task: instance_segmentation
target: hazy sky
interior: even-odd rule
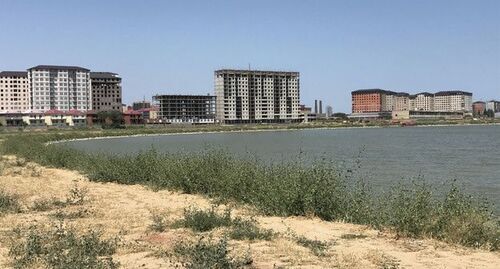
[[[112,71],[122,75],[124,100],[127,104],[135,100],[150,99],[154,93],[182,93],[199,94],[214,93],[213,71],[220,68],[246,68],[259,69],[299,71],[301,76],[301,102],[311,106],[314,99],[324,99],[323,103],[332,105],[335,111],[350,111],[350,91],[361,88],[382,88],[390,90],[412,92],[457,89],[472,91],[475,99],[500,99],[500,0],[404,1],[356,0],[334,1],[228,1],[103,1],[46,1],[0,0],[0,70],[23,70],[39,64],[77,65],[96,71]]]

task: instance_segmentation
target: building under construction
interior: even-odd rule
[[[215,103],[216,97],[209,95],[156,95],[152,99],[158,107],[158,119],[164,123],[191,123],[195,124],[206,123],[215,123]]]

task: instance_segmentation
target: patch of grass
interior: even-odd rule
[[[157,232],[163,232],[167,229],[168,225],[165,215],[166,214],[155,213],[153,212],[151,216],[152,223],[150,224],[148,228],[152,231]]]
[[[191,207],[184,210],[184,216],[182,220],[177,221],[174,225],[174,227],[182,227],[189,228],[196,232],[205,232],[220,227],[229,227],[232,223],[230,210],[227,210],[222,214],[217,213],[215,206],[208,210],[203,210],[195,207]]]
[[[39,212],[49,211],[55,208],[55,199],[53,198],[50,199],[41,199],[35,200],[31,206],[30,207],[31,210]]]
[[[177,244],[174,248],[174,254],[181,262],[185,268],[194,269],[216,268],[221,269],[243,268],[251,265],[253,261],[250,255],[248,253],[245,258],[238,259],[230,257],[229,252],[227,239],[223,238],[218,241],[211,239],[200,238],[196,243],[184,242]]]
[[[351,240],[356,239],[363,239],[368,237],[366,235],[358,234],[342,234],[340,238],[343,239]]]
[[[36,268],[41,267],[55,269],[66,269],[70,268],[81,269],[87,268],[106,269],[114,269],[119,267],[119,263],[114,261],[112,257],[116,250],[118,238],[104,239],[99,231],[90,230],[82,234],[77,233],[74,229],[66,228],[60,224],[51,229],[45,229],[34,226],[30,227],[27,231],[16,231],[16,237],[8,252],[13,261],[13,268]]]
[[[77,219],[89,217],[91,213],[88,209],[82,208],[80,208],[76,210],[67,211],[59,210],[52,214],[50,214],[50,216],[60,221],[67,220]]]
[[[236,240],[271,240],[274,235],[273,230],[263,229],[257,226],[257,222],[253,219],[248,219],[246,220],[238,217],[232,220],[231,229],[229,232],[229,238]]]
[[[311,250],[312,253],[317,256],[324,256],[330,245],[326,242],[318,240],[314,240],[301,236],[300,236],[296,238],[297,245],[298,244]]]
[[[18,213],[21,212],[21,206],[19,201],[19,197],[15,194],[8,193],[8,192],[3,189],[0,188],[0,214],[10,212],[14,213]]]

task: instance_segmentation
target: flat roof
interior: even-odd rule
[[[110,72],[91,72],[90,75],[91,78],[100,79],[116,79],[114,78],[120,79],[120,76],[119,78],[118,74]]]
[[[435,93],[435,96],[439,96],[454,95],[465,95],[472,96],[472,93],[470,92],[463,91],[457,90],[453,90],[455,91],[442,91]]]
[[[49,65],[37,65],[37,66],[27,69],[30,70],[70,70],[81,71],[90,72],[90,70],[88,69],[76,66],[67,66]]]
[[[153,96],[156,98],[161,97],[187,97],[185,98],[194,97],[217,97],[214,95],[205,95],[187,94],[158,94]]]
[[[397,93],[390,91],[377,88],[372,88],[374,89],[362,89],[356,90],[351,92],[351,94],[363,94],[378,93],[382,93],[387,94],[394,95]]]
[[[215,71],[215,74],[226,73],[245,74],[259,74],[278,75],[292,75],[299,76],[300,73],[295,71],[282,71],[262,70],[253,70],[235,69],[221,69]]]
[[[27,77],[27,72],[25,71],[4,71],[0,72],[0,77]]]

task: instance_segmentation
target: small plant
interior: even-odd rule
[[[245,240],[271,240],[274,234],[272,230],[264,229],[258,227],[256,221],[253,219],[245,220],[240,218],[236,218],[232,220],[232,228],[229,233],[229,237],[232,239],[239,240],[247,239]]]
[[[52,210],[54,207],[54,203],[52,199],[38,199],[40,200],[35,200],[30,208],[31,210],[40,212]]]
[[[67,219],[69,220],[83,218],[87,217],[90,215],[90,211],[86,209],[82,208],[80,208],[80,209],[72,211],[64,212],[66,211],[59,210],[56,212],[50,215],[52,217],[58,220],[62,221]]]
[[[21,207],[20,205],[18,196],[14,194],[11,194],[2,189],[0,189],[0,214],[4,213],[9,212],[17,213],[21,211]]]
[[[118,239],[102,239],[102,234],[98,231],[90,230],[84,234],[79,234],[74,230],[70,228],[66,228],[60,223],[51,229],[44,229],[33,226],[26,231],[16,230],[14,232],[16,236],[15,240],[10,247],[9,254],[12,258],[14,268],[37,268],[39,267],[57,269],[76,268],[85,268],[114,269],[119,267],[119,264],[113,260],[112,256],[116,250]]]
[[[41,175],[41,168],[34,164],[28,164],[27,167],[30,171],[31,176],[34,177],[40,177]]]
[[[324,256],[330,245],[326,242],[318,240],[315,240],[309,239],[303,236],[296,236],[295,239],[296,243],[311,250],[312,253],[317,256]]]
[[[215,228],[222,227],[226,227],[231,225],[231,214],[229,210],[227,210],[222,214],[217,213],[214,207],[209,210],[205,211],[197,208],[192,207],[188,208],[184,211],[184,218],[176,223],[174,226],[177,226],[189,228],[196,232],[204,232],[209,231]]]
[[[342,234],[341,237],[343,239],[349,240],[356,239],[363,239],[367,237],[366,235],[358,234]]]
[[[26,159],[22,158],[16,158],[15,161],[15,165],[19,167],[22,167],[26,166],[27,162]]]
[[[85,188],[81,188],[76,185],[74,187],[70,189],[69,193],[66,199],[66,204],[71,205],[80,205],[84,203],[87,196],[88,190]]]
[[[149,229],[155,232],[164,232],[166,229],[168,225],[164,214],[154,213],[152,213],[151,218],[152,222],[149,226]]]
[[[242,268],[249,265],[253,262],[251,257],[248,253],[243,259],[234,259],[229,256],[228,244],[227,239],[223,238],[218,241],[210,239],[205,239],[202,237],[195,243],[187,243],[185,242],[177,244],[174,248],[174,253],[177,258],[181,260],[183,266],[190,269],[199,269],[212,268],[225,269]]]

